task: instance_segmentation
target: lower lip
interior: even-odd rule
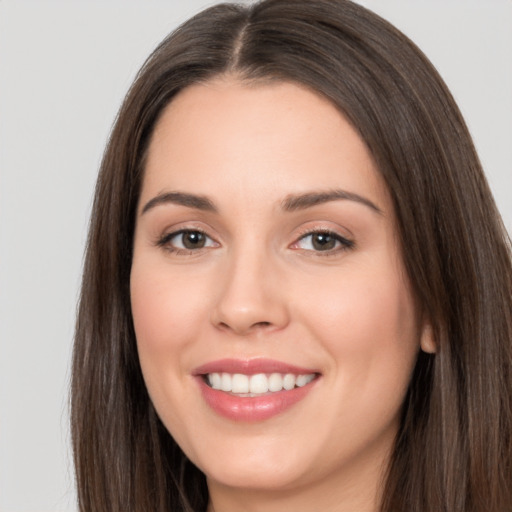
[[[213,389],[205,383],[202,377],[198,377],[198,380],[202,394],[206,402],[215,412],[224,417],[236,421],[255,422],[265,420],[275,416],[285,411],[304,398],[310,392],[318,378],[305,386],[292,389],[288,391],[284,390],[255,397],[241,397],[218,390]]]

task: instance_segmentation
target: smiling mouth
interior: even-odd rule
[[[288,391],[305,386],[317,378],[319,374],[315,373],[303,374],[281,373],[270,373],[272,374],[259,373],[250,375],[239,373],[214,372],[203,375],[204,382],[212,389],[225,392],[240,397],[255,397],[267,395],[283,391]]]
[[[207,405],[217,414],[231,421],[240,422],[255,422],[264,421],[283,413],[308,396],[322,377],[322,373],[315,369],[297,366],[277,360],[263,358],[243,359],[226,358],[207,363],[195,369],[192,374],[198,383],[201,394]]]

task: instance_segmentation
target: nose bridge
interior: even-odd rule
[[[283,294],[284,290],[279,286],[279,267],[276,255],[266,248],[263,241],[253,239],[248,243],[232,248],[224,266],[218,298],[213,315],[213,321],[219,327],[230,330],[239,334],[247,334],[259,329],[274,329],[283,327],[288,322],[288,316]]]

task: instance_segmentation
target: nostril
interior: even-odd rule
[[[253,325],[253,327],[267,327],[271,325],[271,323],[267,321],[262,321],[264,322],[258,322]]]
[[[246,327],[242,327],[238,326],[238,329],[233,329],[233,326],[230,326],[230,324],[225,322],[221,322],[217,325],[222,329],[229,330],[234,330],[241,333],[249,333],[259,329],[265,329],[270,327],[273,325],[272,322],[266,321],[262,321],[260,322],[256,322]]]

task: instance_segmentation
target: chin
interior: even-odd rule
[[[225,450],[223,457],[217,457],[207,460],[198,460],[196,464],[206,476],[209,481],[213,481],[223,486],[256,490],[279,490],[293,487],[304,479],[305,473],[301,468],[312,467],[304,460],[299,460],[291,455],[290,450],[283,450],[284,446],[283,442],[279,442],[279,446],[277,450],[267,446],[266,449],[256,443],[246,450],[241,449]]]
[[[300,473],[289,467],[284,467],[281,465],[267,465],[259,467],[249,467],[249,465],[240,466],[239,464],[230,465],[228,461],[222,468],[218,467],[214,468],[210,471],[205,472],[208,483],[214,482],[223,486],[248,490],[271,491],[284,490],[295,487],[302,479]]]

